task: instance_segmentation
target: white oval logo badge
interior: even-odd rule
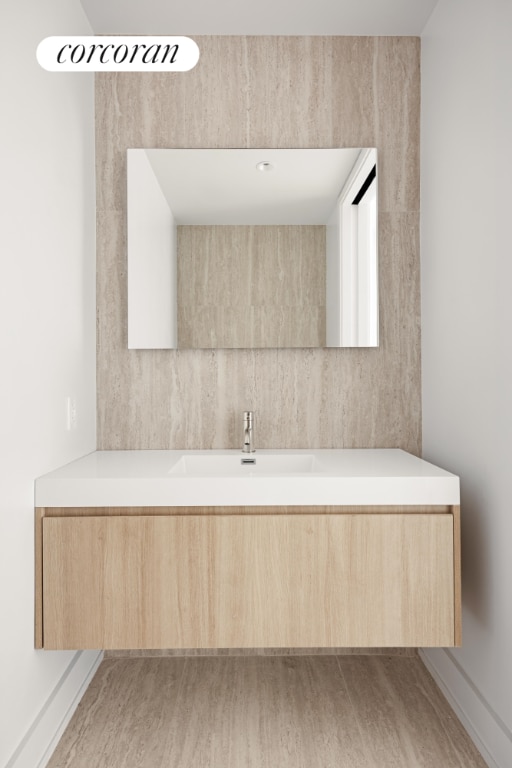
[[[199,48],[192,39],[182,36],[78,36],[71,37],[63,36],[53,36],[43,39],[37,48],[36,56],[40,66],[49,71],[82,72],[99,72],[122,71],[127,72],[174,71],[181,72],[191,70],[199,61]]]

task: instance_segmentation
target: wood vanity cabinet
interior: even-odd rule
[[[261,507],[37,508],[36,513],[36,646],[51,649],[120,649],[193,648],[453,646],[460,644],[460,603],[459,506],[427,507]]]

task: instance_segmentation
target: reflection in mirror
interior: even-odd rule
[[[129,149],[127,154],[128,202],[128,345],[129,349],[305,347],[369,347],[378,345],[377,208],[377,178],[376,149],[233,149],[227,150]]]

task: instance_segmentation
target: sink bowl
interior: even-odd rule
[[[313,454],[297,453],[256,453],[247,454],[240,452],[226,454],[219,454],[215,453],[183,455],[171,469],[170,474],[174,476],[192,476],[203,477],[207,476],[234,477],[261,475],[287,475],[302,474],[322,471],[321,464]]]

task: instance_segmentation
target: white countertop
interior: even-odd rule
[[[360,505],[455,505],[460,503],[459,477],[399,449],[332,449],[296,450],[263,450],[247,455],[238,450],[214,451],[147,450],[95,451],[35,480],[35,506],[40,507],[155,506],[189,506]],[[187,468],[188,458],[213,457],[215,466],[209,471],[201,467]],[[292,466],[296,460],[301,463],[303,459],[309,461],[310,466],[307,470],[276,471],[275,466],[282,461]],[[240,465],[241,458],[256,458],[256,467]],[[224,467],[232,461],[232,470]]]

